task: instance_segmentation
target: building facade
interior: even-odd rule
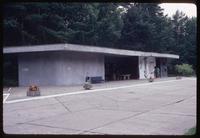
[[[167,77],[167,58],[172,58],[177,59],[180,57],[177,55],[156,53],[136,51],[115,49],[107,48],[86,46],[67,44],[58,44],[56,45],[29,46],[21,47],[8,47],[3,49],[4,54],[17,54],[18,60],[18,78],[19,86],[28,86],[32,84],[40,85],[71,85],[84,84],[86,77],[101,77],[104,81],[117,80],[121,76],[129,74],[130,79],[144,79],[149,77],[154,70],[155,66],[160,67],[161,77]]]

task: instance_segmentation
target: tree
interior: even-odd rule
[[[123,19],[124,23],[124,25],[121,34],[121,48],[125,48],[129,49],[147,51],[156,51],[160,48],[160,44],[158,43],[159,35],[161,31],[163,26],[162,23],[164,22],[164,18],[162,10],[158,5],[159,4],[145,4],[137,3],[135,4],[130,6],[130,7],[125,15]]]
[[[173,38],[175,43],[174,44],[171,48],[174,54],[178,54],[180,57],[180,59],[179,60],[175,60],[171,63],[174,67],[175,64],[180,64],[184,63],[192,65],[195,70],[196,68],[196,18],[188,18],[184,13],[177,11],[176,11],[171,20],[172,26]]]
[[[188,18],[184,13],[177,11],[173,17],[172,21],[173,27],[174,39],[176,40],[175,45],[174,49],[172,50],[176,52],[175,53],[180,55],[180,60],[178,61],[179,65],[181,63],[185,63],[192,64],[194,68],[195,66],[196,60],[196,18]]]
[[[69,24],[68,30],[70,41],[68,42],[72,43],[75,43],[93,45],[112,47],[113,47],[116,42],[119,38],[122,24],[122,21],[119,14],[120,11],[117,8],[117,4],[109,3],[110,4],[100,3],[95,3],[91,4],[82,4],[78,5],[81,6],[83,11],[81,11],[81,8],[75,12],[84,14],[78,18],[74,18]]]
[[[30,45],[41,44],[64,43],[71,43],[80,44],[95,45],[113,47],[118,40],[121,34],[122,20],[120,14],[120,9],[118,9],[118,4],[114,3],[17,3],[13,4],[14,3],[4,5],[4,18],[4,46],[19,45]]]
[[[4,45],[7,46],[14,45],[12,46],[21,45],[47,44],[52,43],[66,42],[65,35],[66,26],[62,16],[63,6],[61,3],[51,3],[53,4],[45,3],[18,3],[12,4],[14,3],[10,4],[5,4],[4,7],[5,14],[4,15],[5,19],[4,20]]]
[[[196,41],[197,31],[197,22],[196,18],[192,18],[188,20],[185,25],[186,26],[185,33],[185,40],[184,44],[185,44],[184,50],[185,48],[184,58],[184,62],[190,64],[192,64],[193,67],[196,71],[196,67],[197,63],[196,65],[197,49]]]
[[[118,6],[120,5],[113,3],[109,4],[105,3],[102,3],[98,5],[99,13],[97,21],[97,25],[98,41],[97,41],[99,46],[100,45],[110,47],[115,47],[115,46],[119,39],[121,35],[121,30],[123,23],[122,25],[122,20],[120,16],[120,9],[118,9]]]
[[[184,45],[184,41],[186,32],[185,31],[186,27],[185,25],[188,19],[188,18],[183,12],[179,12],[179,10],[177,10],[175,14],[173,16],[172,21],[174,37],[176,41],[175,42],[175,47],[174,51],[177,53],[181,51],[183,47],[181,46]]]

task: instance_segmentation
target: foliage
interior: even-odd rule
[[[25,3],[5,4],[4,7],[4,45],[7,46],[30,45],[42,44],[63,43],[71,43],[78,44],[95,45],[113,47],[119,38],[122,24],[122,20],[120,16],[120,10],[117,8],[119,4],[111,3],[48,3],[36,3]]]
[[[196,127],[193,127],[189,129],[185,134],[186,135],[195,135],[196,131]]]
[[[121,48],[126,48],[136,50],[148,51],[161,52],[165,51],[168,46],[169,48],[168,43],[172,41],[168,41],[170,35],[166,35],[166,32],[169,32],[169,21],[163,15],[162,9],[157,5],[159,4],[153,4],[136,3],[129,8],[123,19],[124,21],[124,25],[122,30],[121,43],[122,43]]]
[[[117,48],[147,51],[169,53],[180,55],[180,60],[178,60],[176,64],[185,63],[192,64],[195,70],[196,60],[196,35],[196,18],[188,18],[184,13],[177,11],[171,18],[166,15],[163,15],[163,11],[157,3],[81,3],[60,3],[56,2],[52,3],[46,3],[28,2],[26,3],[8,3],[3,6],[4,14],[3,26],[4,24],[3,40],[4,46],[36,45],[39,44],[66,43],[111,47]]]
[[[183,59],[182,57],[182,62],[189,63],[187,64],[192,64],[194,69],[196,70],[196,66],[197,50],[196,40],[197,32],[197,23],[196,25],[197,21],[196,18],[191,18],[191,19],[187,21],[185,27],[186,25],[186,34],[185,36],[184,47],[181,49],[184,50]]]
[[[192,65],[186,64],[182,64],[180,65],[176,65],[175,68],[178,74],[181,75],[185,76],[189,76],[193,75],[194,71],[192,68]]]
[[[187,63],[192,65],[195,70],[196,68],[196,22],[197,24],[196,18],[189,18],[183,13],[177,10],[175,14],[174,14],[172,18],[163,15],[162,9],[160,8],[158,4],[141,4],[135,3],[137,4],[132,5],[127,8],[127,13],[123,17],[124,24],[122,29],[119,47],[125,49],[129,49],[145,51],[151,51],[156,52],[167,53],[178,54],[181,58],[171,63],[174,65],[176,64]]]

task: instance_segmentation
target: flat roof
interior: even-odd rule
[[[179,59],[179,55],[162,53],[148,52],[137,51],[129,50],[118,49],[101,47],[92,46],[73,44],[50,44],[48,45],[40,45],[24,46],[6,47],[3,48],[3,53],[6,54],[19,53],[36,52],[55,51],[66,51],[85,52],[93,53],[110,54],[115,55],[130,56],[144,56],[146,57],[150,56],[157,57],[172,58]]]

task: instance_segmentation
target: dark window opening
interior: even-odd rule
[[[127,75],[131,78],[129,79],[137,79],[139,78],[138,61],[138,57],[124,57],[110,56],[106,56],[105,59],[105,79],[106,81],[117,80],[123,80],[123,75]]]
[[[5,87],[14,86],[18,86],[18,60],[17,55],[11,54],[13,55],[4,55],[3,66],[3,86]]]

